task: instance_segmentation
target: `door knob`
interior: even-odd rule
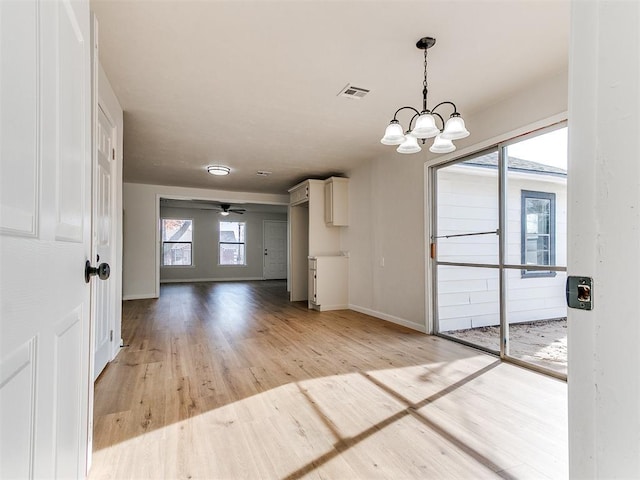
[[[92,267],[88,259],[85,264],[85,282],[89,283],[91,276],[95,276],[97,275],[99,279],[104,280],[108,279],[110,275],[110,267],[107,263],[103,263],[96,267]]]

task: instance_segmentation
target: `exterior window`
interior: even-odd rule
[[[521,234],[521,260],[523,265],[555,265],[555,194],[523,190],[521,197],[522,201]],[[549,271],[522,270],[522,277],[546,277],[555,276],[555,272]]]
[[[161,224],[162,248],[162,266],[192,266],[192,220],[188,219],[162,219]]]
[[[246,224],[243,222],[229,222],[221,221],[219,224],[219,265],[246,265],[246,247],[245,243],[246,229]]]

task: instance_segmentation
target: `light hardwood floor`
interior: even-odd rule
[[[94,453],[90,479],[160,478],[265,479],[327,478],[332,479],[567,478],[567,416],[566,383],[502,362],[496,358],[440,338],[428,336],[352,311],[319,312],[307,310],[306,303],[288,303],[284,281],[209,283],[162,285],[160,299],[124,302],[123,337],[127,345],[101,375],[95,385]]]

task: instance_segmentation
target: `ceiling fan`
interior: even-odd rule
[[[220,204],[219,206],[221,210],[220,209],[220,214],[224,216],[226,216],[230,214],[231,213],[244,214],[245,210],[247,209],[239,208],[231,208],[231,204]]]

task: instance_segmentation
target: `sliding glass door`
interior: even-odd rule
[[[500,353],[500,305],[498,213],[499,209],[499,193],[498,149],[492,149],[467,158],[462,161],[440,167],[434,172],[436,177],[434,228],[435,235],[432,241],[432,255],[436,260],[436,305],[439,333],[496,353]]]
[[[564,375],[567,373],[567,310],[565,294],[567,247],[567,127],[515,139],[503,145],[503,157],[507,163],[505,186],[505,300],[506,356]]]
[[[431,186],[432,198],[431,252],[433,279],[433,299],[436,333],[561,377],[566,375],[566,304],[564,298],[564,284],[566,277],[566,186],[567,182],[566,147],[566,126],[559,125],[524,136],[454,162],[432,168]]]

